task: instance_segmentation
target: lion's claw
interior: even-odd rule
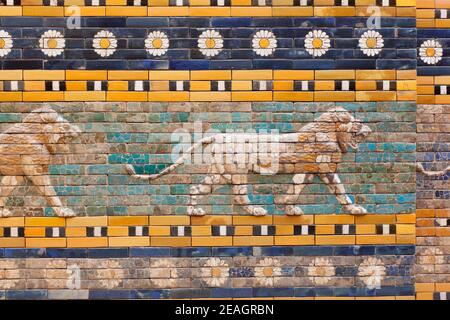
[[[303,215],[303,213],[302,209],[296,206],[290,205],[288,206],[286,206],[286,215],[293,216],[299,215]]]
[[[367,210],[364,208],[360,206],[356,205],[349,205],[344,208],[351,214],[354,215],[363,215],[367,214]]]

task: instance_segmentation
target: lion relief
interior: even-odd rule
[[[5,203],[8,198],[16,187],[28,180],[36,187],[39,192],[47,201],[58,216],[66,217],[76,215],[72,210],[63,206],[52,185],[48,172],[48,167],[51,163],[51,156],[56,146],[60,144],[66,144],[80,134],[81,130],[76,126],[72,125],[55,111],[49,107],[43,107],[33,111],[25,117],[22,123],[15,124],[0,134],[0,186],[0,217],[12,216],[11,211],[5,208]]]
[[[300,215],[304,213],[297,205],[300,194],[306,185],[317,175],[327,186],[347,212],[355,215],[367,213],[366,209],[353,203],[351,199],[346,193],[344,186],[337,172],[337,166],[342,160],[342,155],[347,152],[349,148],[356,149],[359,143],[365,139],[371,132],[370,128],[356,119],[345,109],[341,107],[335,107],[322,114],[313,122],[307,124],[296,133],[278,134],[276,138],[276,144],[277,152],[265,158],[259,158],[257,163],[250,161],[242,163],[243,158],[249,158],[261,151],[261,143],[261,134],[228,133],[212,135],[203,139],[189,148],[175,163],[156,174],[147,175],[136,173],[134,167],[130,165],[126,166],[127,172],[135,178],[143,180],[153,180],[170,173],[183,164],[193,151],[200,147],[207,146],[211,153],[211,162],[208,168],[208,173],[201,184],[191,186],[190,191],[190,204],[187,211],[191,215],[205,215],[205,210],[199,206],[198,197],[211,194],[213,185],[221,183],[226,183],[232,186],[233,199],[235,203],[242,206],[247,213],[257,216],[263,216],[268,212],[263,207],[252,205],[248,195],[248,174],[276,174],[280,173],[293,174],[292,186],[286,195],[275,195],[275,204],[285,205],[285,211],[287,215]],[[234,164],[224,160],[230,153],[235,155]],[[246,150],[233,150],[233,142],[235,147],[243,142]],[[272,169],[275,162],[276,170]],[[268,136],[263,138],[267,140]]]

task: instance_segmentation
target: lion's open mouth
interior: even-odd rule
[[[348,144],[352,149],[357,150],[358,148],[358,144],[363,141],[365,140],[365,139],[371,132],[370,128],[366,127],[368,126],[363,126],[358,132],[353,135],[352,139]]]

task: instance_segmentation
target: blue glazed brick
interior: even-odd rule
[[[213,247],[212,250],[212,256],[232,257],[237,256],[251,256],[253,253],[253,248],[251,247]]]
[[[176,299],[195,298],[207,298],[211,297],[211,289],[205,289],[207,288],[203,289],[176,289],[170,290],[169,297],[172,299]]]
[[[7,290],[5,291],[7,300],[39,300],[46,299],[47,297],[47,290],[37,290],[31,289],[29,290]]]
[[[166,257],[170,256],[170,248],[160,248],[154,247],[150,248],[146,247],[132,247],[128,250],[130,250],[130,257]]]
[[[253,296],[256,297],[286,297],[293,296],[294,292],[294,288],[253,288]]]
[[[27,256],[27,249],[15,248],[5,248],[4,255],[7,258],[26,258]]]
[[[87,258],[88,254],[88,250],[86,249],[76,249],[66,248],[62,249],[56,248],[47,248],[46,251],[46,256],[49,258]]]
[[[295,250],[291,247],[262,247],[261,250],[261,255],[264,256],[289,256],[293,255],[294,251]]]
[[[319,246],[297,246],[293,247],[294,251],[294,255],[299,256],[331,256],[333,253],[333,247],[329,247],[327,246],[323,247]]]
[[[114,299],[131,299],[133,298],[133,294],[132,290],[90,290],[89,293],[89,299],[105,300]]]
[[[204,257],[211,256],[211,248],[207,247],[193,247],[189,248],[171,248],[171,256],[176,257]]]
[[[134,300],[135,299],[160,299],[167,298],[169,295],[168,290],[134,290],[130,293]]]
[[[383,287],[379,289],[377,289],[375,295],[378,296],[410,296],[415,295],[415,290],[414,286],[392,286],[388,287]]]
[[[113,248],[100,248],[98,249],[88,249],[88,257],[91,258],[125,258],[129,257],[129,249],[127,248],[117,248],[119,249]]]
[[[230,277],[236,277],[234,278],[245,277],[243,278],[253,277],[254,275],[254,271],[252,268],[248,267],[233,267],[235,268],[230,268],[229,273]]]

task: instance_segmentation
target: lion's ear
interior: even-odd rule
[[[58,114],[52,110],[51,112],[44,112],[40,114],[39,113],[40,118],[43,123],[54,123],[58,121]]]

